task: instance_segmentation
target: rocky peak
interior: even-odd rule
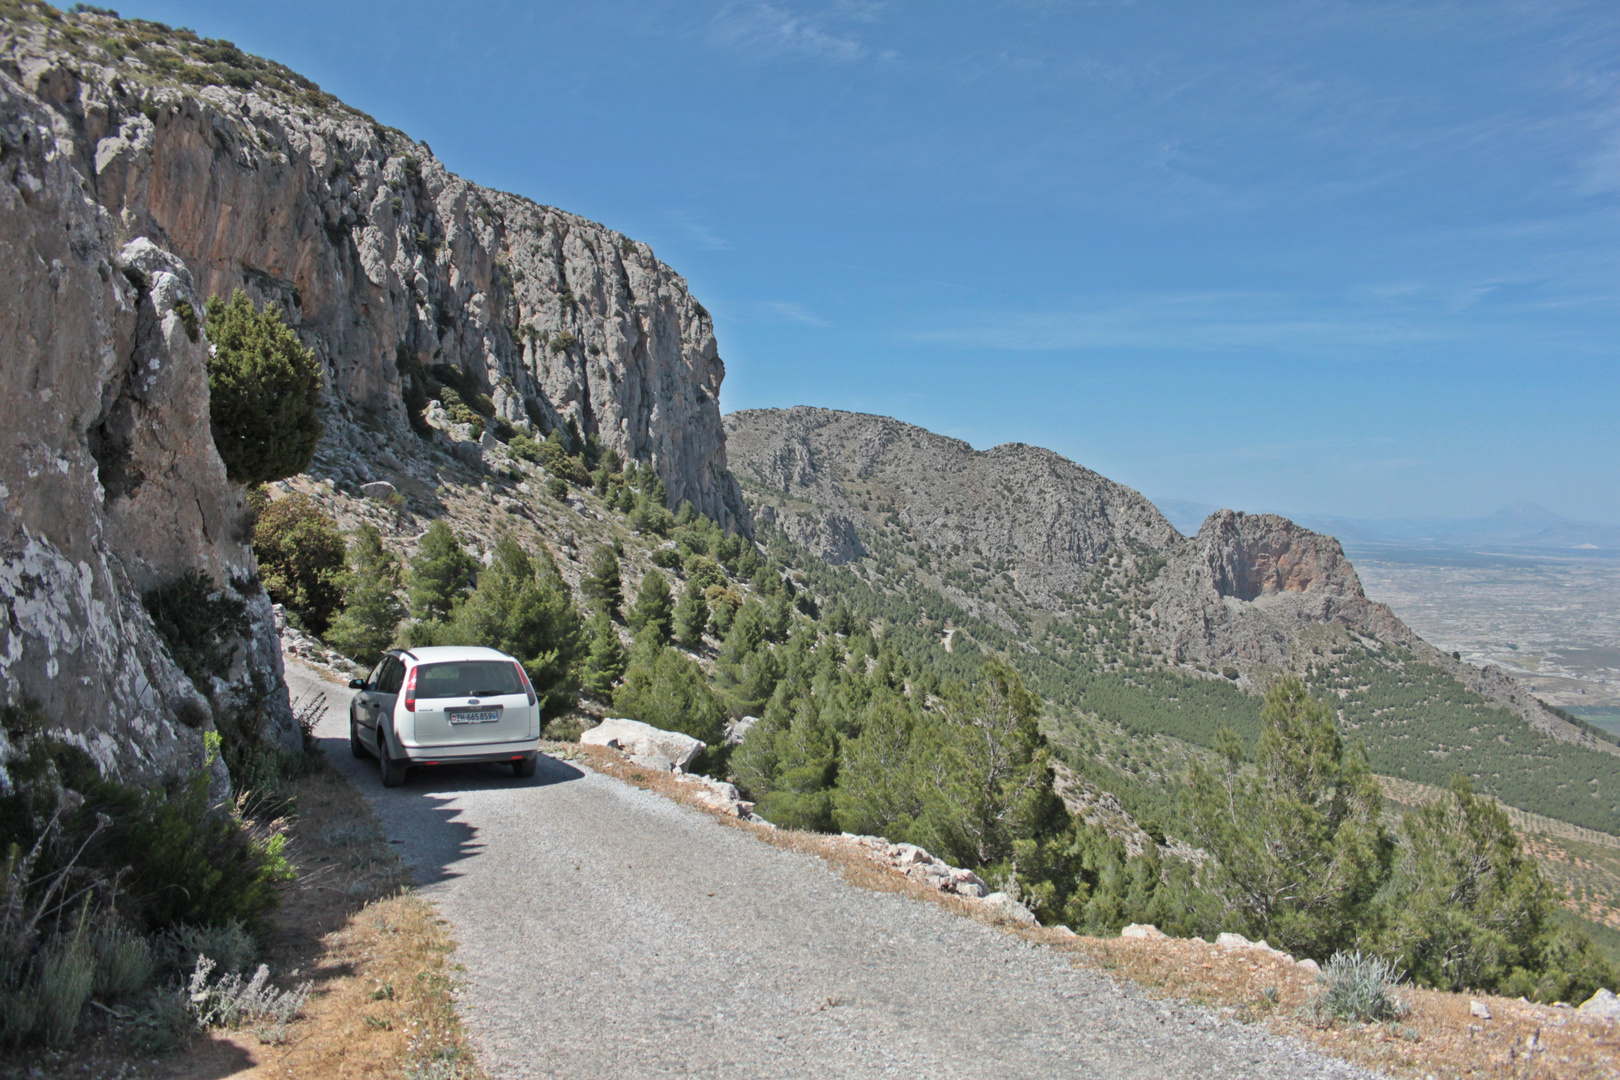
[[[1222,595],[1246,601],[1283,592],[1318,592],[1353,598],[1365,598],[1359,578],[1336,539],[1307,530],[1276,514],[1247,514],[1224,509],[1208,517],[1192,542],[1210,567],[1214,588]]]

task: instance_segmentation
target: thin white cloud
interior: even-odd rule
[[[857,36],[838,24],[874,22],[882,4],[849,2],[837,3],[814,15],[798,13],[783,3],[773,3],[766,0],[742,0],[725,4],[710,22],[710,36],[717,44],[755,59],[816,59],[841,63],[859,61],[870,54],[867,45]]]
[[[1300,303],[1298,297],[1261,293],[1214,292],[1126,296],[1092,305],[1048,310],[982,309],[951,312],[927,328],[898,333],[898,338],[909,343],[953,348],[1029,352],[1055,352],[1090,349],[1188,350],[1197,352],[1292,351],[1324,355],[1386,355],[1415,347],[1458,344],[1493,339],[1504,331],[1496,321],[1462,317],[1470,303],[1459,302],[1470,290],[1455,290],[1423,309],[1399,310],[1378,301],[1371,307],[1326,297],[1319,304]],[[1537,340],[1548,341],[1546,327],[1537,329]]]
[[[689,212],[682,210],[670,210],[666,215],[671,224],[689,240],[703,247],[713,250],[719,250],[728,247],[728,242]]]
[[[832,324],[816,315],[801,303],[778,301],[767,301],[760,304],[761,308],[774,317],[778,321],[821,328],[826,328]]]

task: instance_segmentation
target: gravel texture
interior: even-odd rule
[[[927,903],[851,887],[820,859],[771,846],[698,812],[611,778],[545,758],[534,780],[518,781],[502,766],[474,766],[415,771],[400,790],[382,789],[373,763],[351,758],[345,745],[347,692],[290,665],[294,693],[324,687],[332,706],[319,730],[330,756],[368,796],[423,889],[451,922],[467,978],[460,1009],[484,1066],[493,1077],[998,1077],[1364,1077],[1372,1074],[1195,1007],[1159,1001],[1054,952]]]

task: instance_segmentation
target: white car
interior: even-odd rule
[[[388,651],[367,678],[350,680],[349,687],[358,691],[350,706],[350,747],[356,758],[376,757],[384,787],[400,786],[410,766],[508,761],[519,779],[535,775],[539,750],[541,719],[537,696],[520,662],[494,649],[471,647],[426,647]]]

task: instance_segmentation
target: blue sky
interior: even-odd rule
[[[446,165],[469,178],[595,218],[652,244],[714,314],[727,371],[723,408],[810,404],[890,414],[985,447],[1010,440],[1045,445],[1154,497],[1342,516],[1473,516],[1525,498],[1579,520],[1620,521],[1620,5],[1605,2],[1263,3],[658,0],[636,3],[209,3],[151,0],[121,11],[192,28],[287,63],[351,103],[429,143]]]

